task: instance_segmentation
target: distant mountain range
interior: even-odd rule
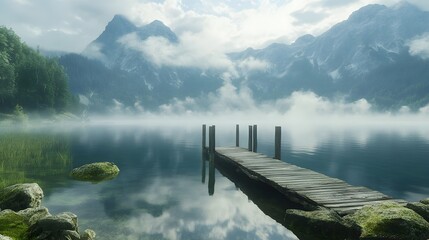
[[[337,24],[321,35],[316,37],[309,35],[302,36],[290,45],[277,43],[262,49],[248,49],[242,52],[227,54],[233,62],[242,62],[250,59],[266,63],[268,67],[263,71],[250,71],[239,81],[233,81],[239,88],[244,82],[253,92],[253,96],[260,101],[285,97],[298,90],[311,91],[329,98],[343,98],[349,102],[364,98],[380,109],[397,109],[404,105],[416,109],[429,103],[429,57],[422,54],[419,39],[429,38],[429,12],[423,11],[411,4],[403,2],[390,8],[382,5],[368,5],[355,12],[346,20]],[[98,109],[117,101],[133,109],[137,103],[146,108],[152,109],[175,98],[198,97],[202,98],[210,92],[215,92],[223,83],[219,71],[203,71],[197,68],[186,67],[158,66],[138,50],[125,46],[122,41],[125,36],[130,36],[142,42],[151,37],[160,37],[174,44],[181,41],[174,32],[160,21],[156,21],[141,27],[136,26],[124,17],[117,15],[109,23],[102,34],[88,46],[82,55],[63,55],[59,60],[69,74],[72,91],[91,100]]]

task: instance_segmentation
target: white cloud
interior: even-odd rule
[[[409,48],[409,53],[414,56],[418,56],[422,58],[423,59],[429,59],[429,33],[427,33],[423,35],[415,38],[415,39],[410,40],[408,44]]]
[[[121,43],[136,50],[140,51],[149,59],[158,66],[168,65],[168,66],[191,67],[196,67],[204,69],[214,68],[215,69],[228,69],[232,64],[225,54],[219,51],[210,51],[210,46],[206,43],[201,43],[195,42],[195,36],[183,36],[179,43],[173,43],[162,37],[150,37],[142,42],[135,33],[131,33],[120,39]]]
[[[106,58],[104,54],[101,52],[102,46],[101,44],[95,43],[94,44],[90,44],[85,50],[84,55],[85,53],[85,56],[93,59],[97,59],[103,62],[105,62]]]
[[[237,63],[236,63],[238,68],[243,72],[245,73],[250,72],[259,71],[263,72],[269,70],[270,66],[270,63],[264,60],[257,59],[253,57],[251,57],[241,60]]]
[[[28,43],[33,46],[40,45],[42,48],[80,52],[103,31],[105,26],[115,14],[123,14],[139,24],[146,24],[156,19],[160,20],[173,29],[179,36],[184,46],[194,42],[196,52],[205,51],[198,56],[209,57],[213,55],[218,56],[222,53],[243,50],[248,47],[260,48],[275,41],[292,42],[298,37],[305,34],[317,35],[325,31],[334,24],[346,19],[352,12],[367,4],[374,3],[394,4],[398,0],[360,0],[350,1],[346,4],[338,4],[331,0],[313,0],[309,1],[291,0],[287,1],[269,0],[236,1],[222,0],[195,1],[187,0],[115,0],[111,1],[97,0],[88,1],[84,0],[42,0],[35,4],[27,0],[15,0],[11,1],[0,1],[0,23],[12,28]],[[410,1],[423,7],[429,7],[427,1],[419,0]],[[53,29],[61,30],[53,34],[48,31]],[[314,14],[305,13],[316,13],[318,17],[314,19]],[[22,7],[29,4],[33,5],[30,7]],[[297,19],[297,13],[301,13]]]

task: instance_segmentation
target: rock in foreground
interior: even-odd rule
[[[87,229],[80,236],[78,226],[78,218],[74,213],[67,212],[52,216],[46,207],[41,207],[40,203],[43,196],[43,192],[37,184],[17,184],[0,190],[2,203],[4,208],[13,207],[16,209],[22,209],[21,204],[14,203],[12,199],[27,199],[27,195],[32,195],[31,201],[25,205],[25,209],[16,212],[10,209],[3,209],[0,212],[0,240],[88,240],[94,240],[96,235],[94,231]],[[23,196],[22,192],[27,192]],[[34,194],[29,194],[29,192]]]
[[[357,224],[362,228],[362,232],[361,239],[384,239],[407,240],[412,240],[429,239],[429,223],[422,218],[422,217],[412,210],[393,202],[386,202],[379,204],[366,206],[352,214],[346,217]]]
[[[43,191],[37,183],[29,183],[27,184],[16,184],[5,188],[0,191],[0,209],[9,209],[14,211],[18,211],[23,210],[29,208],[35,208],[40,207],[43,196]]]
[[[85,181],[98,182],[115,178],[119,173],[119,169],[114,163],[108,162],[99,162],[97,163],[93,163],[84,165],[78,168],[73,169],[71,172],[71,177],[77,180]]]
[[[351,222],[345,220],[332,210],[324,209],[313,211],[305,211],[292,209],[294,210],[287,210],[285,216],[285,224],[296,233],[299,238],[303,240],[309,239],[331,240],[358,239],[361,232],[359,227]]]

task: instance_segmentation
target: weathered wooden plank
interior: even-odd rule
[[[344,203],[325,204],[324,205],[324,206],[329,208],[342,207],[349,207],[362,206],[375,204],[383,202],[386,202],[386,199],[382,199],[384,200],[372,201],[364,201],[360,202]]]
[[[328,204],[348,203],[357,203],[365,201],[379,201],[390,200],[390,198],[385,198],[375,197],[373,198],[367,198],[363,199],[359,198],[358,199],[348,198],[339,198],[327,200],[314,199],[314,200],[323,205]]]
[[[304,179],[306,178],[300,179],[292,179],[285,177],[273,177],[267,176],[267,180],[268,179],[277,183],[284,183],[287,185],[285,186],[292,185],[303,185],[301,184],[310,185],[315,185],[328,184],[341,183],[337,181],[333,181],[330,179]]]
[[[290,189],[291,190],[299,193],[301,190],[305,190],[310,188],[317,189],[327,189],[337,187],[341,187],[343,188],[348,186],[348,185],[344,183],[328,184],[315,184],[303,186],[294,186],[290,184],[284,183],[278,183],[279,186]],[[293,186],[293,190],[292,188]]]

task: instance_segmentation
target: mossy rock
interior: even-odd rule
[[[16,184],[5,188],[0,190],[0,209],[9,209],[14,211],[18,211],[23,210],[29,208],[35,208],[39,207],[44,196],[43,191],[37,183],[28,183],[24,184]]]
[[[358,239],[361,233],[359,226],[342,218],[334,211],[322,208],[314,211],[305,211],[293,209],[286,210],[285,217],[285,226],[292,231],[302,240],[311,240],[315,239],[322,240],[333,240]]]
[[[398,203],[392,202],[387,202],[379,204],[366,206],[345,218],[353,221],[362,228],[362,232],[361,239],[374,239],[409,240],[420,240],[429,238],[429,223],[422,217],[412,210],[404,207]]]
[[[120,170],[119,169],[114,163],[108,162],[96,162],[98,163],[93,163],[84,165],[78,168],[73,169],[70,174],[72,178],[82,181],[99,182],[107,180],[110,180],[114,178],[118,175]]]
[[[406,206],[406,208],[408,208],[412,210],[421,216],[427,221],[429,222],[429,205],[424,204],[422,203],[417,202],[413,203],[408,203]]]
[[[427,205],[429,205],[429,198],[423,200],[421,200],[420,203]]]
[[[80,239],[78,232],[78,220],[76,215],[70,212],[66,212],[53,216],[47,216],[38,220],[37,222],[30,226],[29,233],[29,237],[32,239]],[[66,238],[67,235],[70,238]]]
[[[0,234],[11,238],[17,240],[28,240],[28,235],[27,237],[29,227],[25,218],[17,213],[10,210],[5,210],[0,212]]]

